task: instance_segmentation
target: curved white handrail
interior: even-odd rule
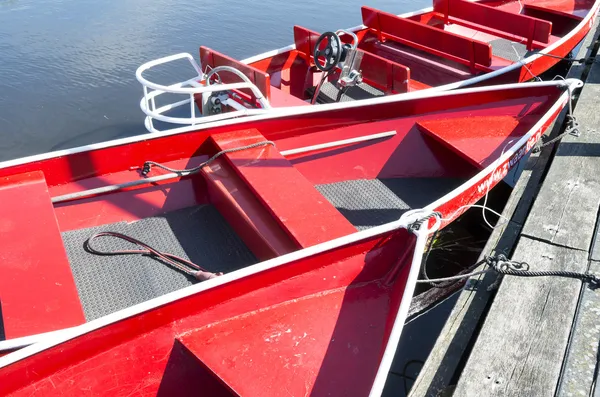
[[[169,128],[168,131],[188,131],[194,129],[196,125],[223,119],[262,113],[271,106],[260,90],[243,74],[235,69],[227,66],[214,68],[207,74],[203,73],[201,67],[189,53],[181,53],[146,62],[136,70],[136,78],[143,85],[144,95],[140,101],[140,107],[146,116],[144,124],[147,130],[151,132],[162,132],[154,126],[154,120],[177,125],[184,125],[184,127],[175,128]],[[240,89],[250,89],[261,106],[261,109],[243,109],[221,114],[197,117],[196,110],[195,95],[219,91],[239,90]],[[188,80],[170,85],[162,85],[151,81],[144,77],[143,73],[156,66],[176,61],[182,59],[187,59],[198,75]],[[212,75],[221,71],[237,75],[243,81],[238,83],[222,84],[212,84],[206,83]],[[156,103],[156,98],[164,93],[185,95],[189,97],[157,108]],[[166,116],[164,113],[189,104],[191,117],[178,117]]]

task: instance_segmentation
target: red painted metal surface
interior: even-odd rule
[[[365,82],[380,89],[388,93],[402,93],[408,91],[408,82],[410,78],[410,69],[405,66],[374,54],[358,49],[362,57],[360,68]],[[313,55],[317,39],[319,38],[319,33],[310,30],[299,26],[294,26],[294,33],[296,48],[310,65],[314,65]]]
[[[249,78],[251,82],[257,86],[257,87],[268,100],[271,96],[270,87],[271,87],[269,75],[249,65],[244,64],[214,50],[202,46],[200,49],[200,57],[201,65],[213,68],[220,66],[228,66],[233,67],[241,72]],[[234,82],[240,82],[239,78],[231,73],[224,72],[219,74],[223,82],[227,83]]]
[[[297,169],[272,146],[265,146],[238,152],[229,153],[224,156],[232,164],[234,169],[287,233],[301,247],[306,247],[355,232],[356,230],[314,187]],[[217,134],[211,136],[219,150],[223,150],[264,141],[267,139],[255,129],[244,129],[229,133]]]
[[[461,63],[469,65],[473,71],[477,67],[487,67],[491,65],[492,50],[489,44],[459,36],[440,29],[436,29],[419,23],[368,7],[362,6],[363,24],[374,30],[379,36],[380,41],[389,38],[409,46]]]
[[[291,161],[299,171],[314,184],[325,184],[351,179],[426,177],[465,177],[473,175],[474,169],[481,169],[482,162],[474,161],[459,151],[448,151],[445,139],[457,141],[463,139],[462,150],[478,156],[501,152],[507,142],[505,138],[489,139],[495,133],[513,134],[520,137],[529,130],[532,124],[546,108],[549,98],[545,96],[532,96],[497,102],[492,106],[472,105],[446,112],[437,112],[419,117],[419,124],[436,123],[442,128],[437,132],[446,138],[433,141],[421,132],[413,119],[395,119],[329,130],[325,133],[306,135],[279,140],[278,147],[282,150],[310,145],[320,138],[321,142],[335,141],[388,131],[396,131],[396,135],[392,137],[302,154],[290,156]],[[490,124],[501,120],[508,121],[509,125],[501,124]],[[514,120],[519,120],[518,128]],[[499,148],[500,139],[504,142]]]
[[[553,23],[532,17],[505,11],[483,4],[461,0],[434,0],[433,5],[434,11],[444,14],[446,24],[450,22],[449,17],[458,18],[457,23],[466,22],[474,23],[473,24],[465,23],[470,27],[485,32],[489,29],[493,29],[492,33],[503,32],[513,35],[521,36],[527,40],[527,45],[528,49],[532,49],[533,40],[545,43],[549,42]]]
[[[239,279],[98,329],[0,370],[0,395],[46,395],[87,393],[93,395],[172,395],[182,390],[181,381],[192,387],[199,378],[207,381],[204,385],[207,395],[279,396],[285,388],[296,394],[326,395],[335,390],[362,396],[369,389],[395,314],[395,294],[404,289],[409,266],[398,262],[398,252],[406,252],[405,259],[410,257],[414,238],[405,230],[399,230],[264,271],[254,276]],[[386,275],[398,266],[401,270],[392,281],[383,282]],[[216,344],[223,345],[222,354],[215,351]],[[280,360],[282,367],[273,367]],[[278,354],[266,354],[277,349]]]
[[[300,245],[287,234],[266,207],[255,195],[249,187],[234,170],[232,166],[223,159],[219,159],[206,167],[203,172],[206,178],[208,193],[212,204],[216,206],[219,211],[251,250],[258,259],[265,260],[300,249]]]
[[[443,227],[451,222],[467,210],[466,205],[474,203],[480,199],[492,188],[505,177],[512,168],[518,164],[519,160],[523,158],[535,145],[541,137],[554,122],[563,108],[558,107],[553,113],[549,119],[547,119],[540,129],[536,131],[534,135],[530,137],[524,145],[517,149],[514,155],[499,165],[490,172],[480,176],[474,183],[456,196],[439,205],[436,210],[443,214],[444,219],[441,226]],[[566,106],[566,102],[561,105]]]
[[[271,92],[270,105],[274,107],[304,106],[309,106],[309,103],[289,93],[275,87],[271,86],[270,89]]]
[[[293,29],[295,48],[308,65],[314,65],[314,61],[313,56],[315,46],[320,34],[314,31],[295,25]]]
[[[65,250],[57,224],[44,176],[41,171],[0,178],[0,271],[0,313],[4,336],[8,339],[55,330],[80,324],[85,320]]]
[[[123,221],[130,222],[186,207],[208,203],[203,177],[195,176],[181,179],[177,178],[127,190],[127,189],[100,196],[80,199],[72,202],[61,203],[55,206],[55,212],[61,232],[96,226]],[[49,188],[50,195],[53,197],[108,185],[122,183],[140,179],[140,173],[138,167],[133,169],[87,178]],[[165,162],[167,166],[178,169],[194,167],[206,160],[208,156],[196,156],[191,158]],[[151,175],[158,175],[165,172],[155,167]]]
[[[520,124],[518,118],[512,115],[490,116],[483,118],[472,118],[474,117],[440,119],[417,122],[419,130],[427,134],[458,153],[475,166],[482,169],[498,158],[508,145],[522,136],[524,131],[528,130],[528,125]],[[482,134],[472,135],[472,130],[480,130]],[[481,128],[483,122],[486,126],[485,130]]]
[[[459,0],[436,0],[434,4],[436,11],[429,11],[404,18],[368,8],[363,9],[365,28],[356,32],[359,39],[359,48],[411,69],[407,90],[412,91],[469,79],[479,71],[495,71],[514,64],[512,60],[493,55],[487,43],[501,38],[516,42],[525,42],[531,48],[540,50],[552,45],[568,34],[574,34],[550,52],[553,56],[566,57],[589,31],[595,17],[586,24],[579,25],[583,17],[595,14],[600,4],[594,0],[560,0],[542,3],[533,0],[473,2]],[[297,49],[255,62],[251,65],[267,71],[272,75],[281,74],[281,81],[286,78],[285,90],[298,98],[305,98],[305,89],[315,85],[314,79],[317,75],[310,72],[310,49],[314,47],[318,34],[295,26],[294,36]],[[560,59],[542,56],[528,64],[482,82],[481,84],[496,84],[531,80],[558,63]],[[369,80],[379,83],[390,75],[386,65],[375,65],[367,69],[372,76]],[[451,5],[450,18],[444,18],[446,1]]]
[[[461,155],[498,151],[499,140],[485,140],[490,120],[497,121],[499,117],[518,118],[519,124],[511,134],[523,134],[557,99],[561,92],[560,88],[548,86],[451,95],[312,113],[239,123],[186,134],[165,136],[103,149],[99,149],[0,169],[0,177],[37,170],[47,172],[55,182],[50,188],[53,196],[140,178],[139,169],[144,160],[151,160],[179,168],[190,168],[220,150],[267,139],[275,140],[278,148],[266,147],[229,154],[206,168],[204,174],[147,187],[60,204],[55,207],[61,230],[69,230],[125,220],[129,221],[196,204],[209,202],[214,204],[259,258],[265,259],[353,232],[353,227],[314,189],[313,184],[366,178],[409,177],[472,177],[480,168]],[[306,153],[283,158],[278,151],[390,131],[397,131],[393,137]],[[450,146],[419,131],[416,123],[455,119],[468,124],[460,131],[484,138],[462,143],[459,135],[452,135],[452,125],[441,122],[430,128],[454,146]],[[467,195],[460,195],[444,212],[469,203],[486,193],[484,188]],[[95,165],[95,174],[89,174],[85,164]],[[161,170],[154,168],[150,175],[162,174]],[[116,161],[122,168],[117,172],[113,169]],[[83,164],[82,169],[72,168],[71,164]],[[497,132],[506,136],[509,130]],[[121,150],[124,156],[113,156]]]
[[[360,66],[365,82],[380,89],[389,94],[401,93],[408,92],[408,84],[410,77],[410,69],[405,66],[374,54],[359,49],[357,50],[362,56],[362,60]]]

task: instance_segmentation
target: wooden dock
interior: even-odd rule
[[[410,396],[600,396],[600,386],[595,387],[599,372],[600,314],[600,290],[592,290],[579,280],[554,277],[529,278],[506,276],[498,283],[496,274],[489,273],[469,280],[457,298],[457,302],[411,390]],[[586,82],[578,97],[574,113],[580,125],[581,136],[566,136],[559,144],[547,146],[540,153],[531,155],[503,213],[511,222],[494,230],[481,256],[502,253],[515,260],[528,262],[531,270],[568,270],[600,274],[600,224],[598,217],[600,206],[600,60],[595,63],[573,64],[567,77],[578,78]],[[582,44],[575,58],[594,57],[598,51],[600,30],[597,22]],[[564,127],[565,111],[553,127],[552,136],[556,136]]]

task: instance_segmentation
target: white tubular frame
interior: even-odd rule
[[[206,77],[201,68],[189,53],[181,53],[150,61],[140,66],[136,71],[136,78],[143,85],[144,95],[140,102],[140,107],[146,115],[145,126],[149,132],[162,132],[154,126],[153,120],[156,120],[171,124],[184,125],[184,127],[175,127],[167,130],[171,132],[185,132],[195,130],[195,125],[252,114],[259,114],[272,107],[257,87],[244,76],[243,81],[238,83],[210,85],[202,82]],[[217,91],[228,91],[238,89],[251,89],[263,109],[242,109],[222,114],[200,117],[196,117],[196,107],[194,95]],[[143,76],[144,72],[158,65],[172,62],[181,59],[187,59],[196,72],[197,76],[185,81],[166,86],[149,81]],[[155,98],[165,93],[178,94],[189,96],[188,98],[156,108]],[[189,104],[191,117],[171,117],[163,114],[168,111]],[[213,71],[219,71],[217,66]],[[224,70],[224,72],[233,73],[230,71]]]

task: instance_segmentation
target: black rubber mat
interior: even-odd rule
[[[62,235],[86,318],[88,321],[193,284],[195,280],[159,261],[148,256],[136,255],[99,256],[86,252],[83,244],[92,235],[101,231],[112,231],[125,234],[148,244],[158,250],[186,258],[210,271],[221,271],[225,273],[256,263],[257,260],[214,207],[206,205],[187,208],[131,223],[122,222],[98,227],[66,232]],[[94,241],[94,247],[104,251],[128,249],[140,249],[137,246],[113,237],[102,237]]]
[[[315,186],[357,229],[361,230],[380,225],[396,220],[405,212],[410,209],[422,208],[451,191],[466,180],[460,178],[396,178],[392,179],[354,180]]]
[[[505,39],[496,39],[489,42],[490,45],[491,43],[493,55],[499,57],[515,62],[521,60],[534,53],[535,52],[529,52],[524,44],[520,43],[513,42]]]
[[[332,82],[327,82],[322,85],[316,102],[322,104],[340,102],[345,102],[364,99],[368,99],[377,97],[384,96],[384,92],[365,83],[354,86],[348,87],[340,97],[340,93],[342,89]],[[307,90],[307,94],[309,98],[312,98],[316,87],[312,87]]]

